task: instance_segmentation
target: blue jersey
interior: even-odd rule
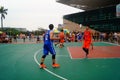
[[[50,31],[52,30],[49,30],[45,33],[44,38],[44,44],[43,51],[44,55],[48,55],[49,52],[53,55],[57,54],[56,53],[53,46],[53,42],[50,38]]]
[[[50,39],[50,30],[49,30],[45,33],[44,37],[43,41],[44,39],[44,44],[51,44],[52,41]]]

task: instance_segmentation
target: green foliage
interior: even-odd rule
[[[4,9],[3,5],[0,9],[1,19],[1,28],[3,28],[3,19],[5,19],[5,15],[7,15],[7,13],[8,9]]]
[[[31,32],[35,35],[41,35],[46,32],[44,31],[46,30],[38,31],[40,30],[35,30],[37,31]]]
[[[12,35],[10,36],[16,35],[22,33],[14,28],[4,28],[2,31],[7,33],[7,35]],[[0,30],[1,30],[1,29],[0,28]]]

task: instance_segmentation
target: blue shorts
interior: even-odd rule
[[[48,55],[49,52],[53,55],[57,54],[56,53],[54,48],[53,45],[48,45],[44,44],[43,49],[43,51],[44,55]]]

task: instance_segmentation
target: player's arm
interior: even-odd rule
[[[59,37],[54,37],[54,32],[52,30],[50,33],[50,39],[53,40],[59,40]]]
[[[82,38],[83,41],[85,39],[85,35],[83,33]],[[85,32],[84,31],[84,33],[85,33]]]
[[[91,45],[93,42],[93,36],[91,31],[90,30],[91,41]]]
[[[91,31],[91,45],[93,51],[93,35]]]

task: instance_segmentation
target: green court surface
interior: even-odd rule
[[[43,44],[41,43],[39,44],[0,44],[0,80],[120,80],[120,58],[109,58],[91,59],[87,58],[79,59],[71,59],[69,53],[67,49],[68,46],[80,46],[83,44],[79,43],[65,43],[65,47],[63,48],[55,47],[57,53],[56,57],[57,61],[60,65],[60,67],[58,68],[52,68],[51,63],[52,63],[51,59],[51,55],[48,55],[46,58],[45,63],[47,67],[47,69],[40,69],[38,64],[42,55],[42,48]],[[94,46],[116,46],[118,45],[102,42],[98,42],[94,43]]]

